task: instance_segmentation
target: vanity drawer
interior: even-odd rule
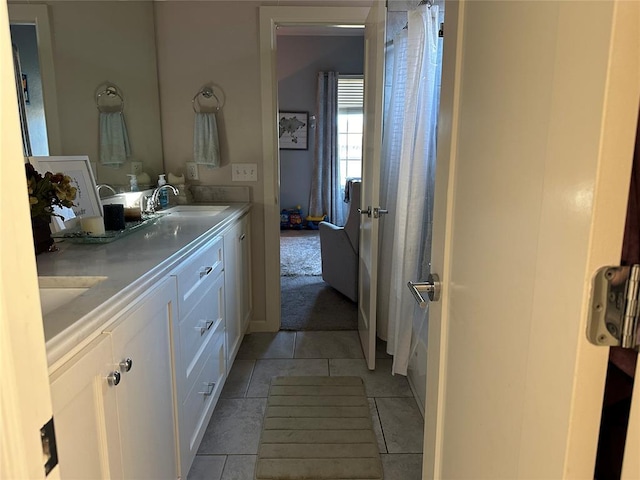
[[[224,384],[225,367],[224,335],[218,335],[211,338],[205,352],[203,365],[187,397],[182,404],[181,413],[181,423],[179,427],[180,433],[181,457],[183,465],[191,465],[207,426],[216,403]]]
[[[176,276],[178,285],[178,309],[180,318],[184,318],[196,304],[199,296],[223,270],[223,243],[222,238],[217,237],[195,254],[178,269],[172,274]]]
[[[179,337],[181,357],[181,368],[179,374],[185,377],[185,393],[189,388],[190,380],[198,371],[197,365],[202,356],[206,355],[205,346],[213,336],[224,336],[224,275],[218,275],[209,287],[205,289],[199,299],[192,299],[197,302],[195,306],[186,317],[179,322]]]

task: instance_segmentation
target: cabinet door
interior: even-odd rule
[[[113,478],[123,478],[119,441],[118,420],[115,387],[108,384],[107,377],[114,371],[110,336],[102,335],[62,367],[51,375],[51,390],[60,470],[62,478],[68,479]]]
[[[131,311],[118,320],[111,331],[114,363],[119,365],[123,376],[115,389],[117,398],[124,479],[174,479],[178,477],[176,439],[172,388],[173,384],[169,334],[171,321],[176,317],[177,296],[175,278],[169,277]],[[130,370],[124,363],[131,360]]]
[[[240,313],[238,297],[239,293],[238,287],[239,275],[239,271],[238,258],[240,250],[241,222],[237,222],[224,236],[224,264],[225,286],[225,306],[226,340],[227,364],[228,371],[230,369],[240,344],[242,333],[242,324]]]
[[[251,264],[251,241],[250,214],[246,214],[242,219],[240,224],[241,229],[239,238],[240,242],[238,263],[239,261],[239,276],[238,280],[240,316],[242,324],[242,332],[246,331],[252,312]]]

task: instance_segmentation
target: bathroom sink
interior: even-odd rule
[[[206,217],[219,215],[221,213],[229,207],[225,205],[180,205],[160,211],[160,213],[169,214],[166,218],[195,217]]]
[[[97,284],[108,278],[103,276],[41,276],[38,277],[42,314],[45,315],[70,302]]]

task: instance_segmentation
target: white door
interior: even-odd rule
[[[52,413],[42,321],[39,302],[36,266],[32,244],[20,128],[17,112],[18,106],[15,91],[12,54],[9,34],[0,37],[0,90],[6,93],[0,97],[0,195],[0,221],[3,233],[0,244],[0,363],[4,366],[0,398],[0,478],[45,478],[44,461],[39,429],[51,419]],[[0,25],[8,25],[7,5],[3,0],[0,4]],[[59,478],[59,468],[55,468],[47,478]]]
[[[593,478],[600,412],[608,350],[588,343],[585,335],[591,277],[600,266],[619,263],[640,90],[639,4],[635,2],[477,1],[447,3],[432,260],[432,270],[440,275],[443,285],[442,300],[430,306],[424,468],[423,478]],[[636,460],[639,429],[630,427]]]
[[[384,69],[384,52],[386,9],[383,3],[376,1],[371,8],[366,21],[365,28],[364,122],[361,209],[370,213],[361,217],[360,232],[360,245],[358,309],[358,328],[363,351],[369,369],[375,369],[377,266],[379,220],[373,210],[379,208],[380,160],[382,137],[382,120]]]

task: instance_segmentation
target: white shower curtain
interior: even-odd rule
[[[412,348],[412,332],[426,328],[428,312],[418,307],[406,285],[408,280],[425,280],[429,272],[434,191],[437,106],[436,73],[437,67],[438,9],[435,5],[429,9],[426,5],[408,13],[408,29],[394,40],[394,68],[392,93],[386,118],[383,145],[383,176],[388,182],[382,186],[382,200],[395,215],[386,218],[382,226],[381,251],[392,253],[381,257],[379,278],[381,278],[379,312],[381,336],[386,332],[387,351],[394,356],[392,373],[406,374]]]

